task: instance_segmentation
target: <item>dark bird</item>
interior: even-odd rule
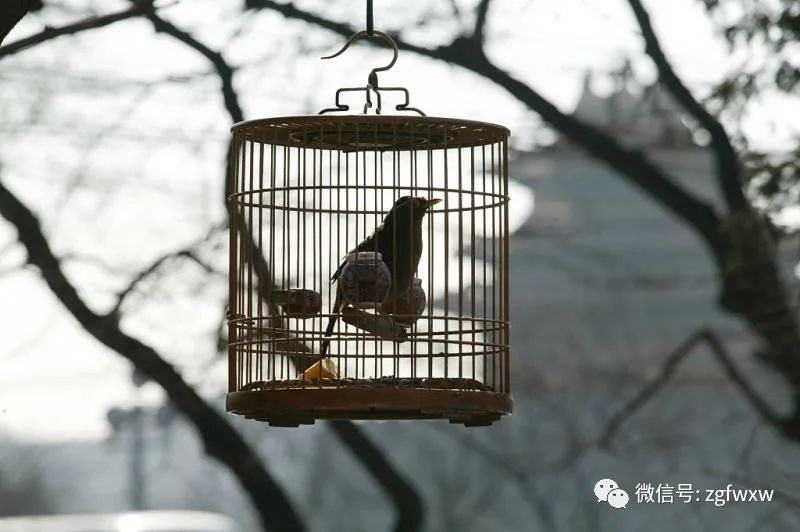
[[[422,220],[429,208],[442,200],[438,199],[428,199],[409,196],[403,196],[396,201],[378,228],[349,253],[373,251],[379,252],[391,275],[391,287],[387,299],[403,293],[407,290],[416,271],[422,254]],[[338,286],[332,310],[333,315],[329,320],[321,348],[321,357],[326,356],[330,342],[329,338],[333,332],[339,314],[346,305],[340,288]],[[337,282],[347,261],[343,261],[331,278],[331,282]]]

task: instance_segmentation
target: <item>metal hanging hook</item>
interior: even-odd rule
[[[378,82],[377,73],[389,70],[396,62],[399,54],[399,50],[394,40],[387,34],[373,29],[372,35],[367,31],[360,31],[350,36],[340,50],[333,54],[328,56],[324,56],[320,59],[329,59],[334,58],[344,53],[352,43],[359,39],[364,37],[375,36],[379,37],[386,41],[392,48],[393,52],[393,58],[387,65],[380,67],[373,68],[368,77],[368,85],[374,89],[378,89]]]

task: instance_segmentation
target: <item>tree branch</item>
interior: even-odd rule
[[[151,21],[156,32],[162,32],[171,36],[198,52],[211,62],[219,76],[222,83],[221,89],[223,94],[225,106],[234,122],[240,122],[244,120],[244,114],[239,104],[233,84],[234,69],[229,65],[221,53],[214,51],[187,32],[175,26],[155,13],[149,13],[146,18]]]
[[[715,260],[722,280],[721,303],[725,308],[744,317],[757,330],[768,346],[766,358],[789,383],[797,399],[796,412],[783,421],[780,428],[785,435],[800,441],[800,373],[797,369],[798,338],[792,314],[787,311],[778,272],[774,265],[774,253],[770,254],[768,271],[751,282],[767,283],[770,293],[731,290],[730,271],[737,266],[731,264],[731,247],[742,246],[750,266],[759,260],[753,251],[764,247],[765,241],[758,235],[753,242],[739,242],[744,236],[721,227],[721,221],[709,203],[697,197],[675,182],[641,152],[624,147],[604,132],[562,112],[533,89],[491,63],[475,39],[461,36],[444,46],[426,48],[397,39],[398,48],[460,66],[498,84],[541,117],[566,138],[612,168],[692,228],[706,244]],[[730,210],[744,213],[761,225],[747,206],[740,184],[738,159],[722,126],[701,106],[695,104],[694,109],[702,118],[701,125],[709,129],[718,159],[719,180]],[[348,38],[355,30],[348,25],[332,21],[296,7],[291,3],[280,3],[273,0],[245,0],[246,7],[271,9],[290,19],[304,21]],[[672,90],[684,89],[682,105],[692,106],[694,100],[671,69],[663,70],[668,64],[664,58],[660,63],[663,81],[672,83]],[[779,308],[779,325],[760,323],[761,308]],[[651,29],[650,41],[656,43]]]
[[[8,34],[27,13],[41,8],[42,4],[41,0],[3,0],[0,4],[0,44]]]
[[[722,366],[729,379],[736,385],[757,413],[768,423],[775,426],[785,426],[789,420],[783,418],[773,410],[771,406],[759,395],[737,367],[718,335],[710,329],[705,329],[703,338],[710,348],[712,353]]]
[[[387,460],[379,448],[354,424],[348,421],[332,421],[328,423],[339,438],[362,463],[390,497],[396,508],[397,516],[394,532],[415,532],[422,528],[424,513],[422,501],[414,488],[397,472],[395,467]]]
[[[98,17],[92,17],[67,25],[59,27],[48,27],[40,33],[21,39],[0,47],[0,59],[51,40],[60,36],[74,34],[87,30],[103,27],[122,20],[143,15],[156,10],[151,1],[143,0],[137,2],[129,9]],[[12,0],[13,4],[18,0]]]
[[[485,29],[489,7],[492,0],[481,0],[476,9],[476,19],[472,38],[482,47],[485,41]]]
[[[675,98],[710,135],[717,166],[717,180],[730,210],[738,210],[748,208],[749,204],[744,196],[742,178],[742,169],[739,159],[723,126],[715,117],[710,114],[700,102],[696,100],[675,72],[665,55],[651,24],[649,15],[640,0],[628,0],[642,33],[645,44],[645,50],[656,65],[661,81]]]
[[[431,424],[429,427],[441,434],[457,441],[463,446],[476,454],[481,456],[495,467],[506,472],[518,482],[523,483],[529,482],[535,474],[526,467],[518,465],[508,457],[504,449],[498,449],[488,446],[469,436],[462,431],[454,431],[452,428],[445,425]]]
[[[120,309],[125,300],[137,287],[142,282],[162,267],[165,263],[178,258],[186,258],[196,263],[208,273],[216,273],[217,271],[195,254],[194,246],[191,247],[170,252],[159,257],[133,277],[126,287],[119,292],[117,296],[117,300],[113,308],[109,311],[109,315],[118,317]]]
[[[673,181],[640,152],[625,148],[608,135],[570,115],[564,113],[533,89],[492,64],[485,55],[480,45],[470,38],[458,37],[451,44],[434,48],[428,48],[415,45],[396,37],[397,47],[427,57],[442,60],[462,67],[486,78],[502,87],[571,141],[611,167],[689,225],[703,238],[719,261],[723,254],[724,244],[718,233],[719,219],[709,204],[692,195]],[[287,18],[304,21],[346,37],[356,31],[348,25],[332,21],[296,7],[291,3],[280,3],[273,0],[246,0],[245,7],[254,9],[263,8],[274,10]]]
[[[217,270],[200,258],[196,253],[196,249],[202,244],[211,239],[217,230],[224,229],[224,224],[219,224],[209,229],[206,234],[189,246],[182,249],[172,251],[161,256],[151,262],[149,266],[139,271],[130,281],[127,286],[120,291],[117,296],[117,301],[114,306],[107,314],[112,317],[118,317],[119,311],[124,301],[136,288],[141,282],[161,268],[164,263],[177,258],[185,258],[194,262],[210,274],[217,273]]]
[[[139,370],[162,387],[170,399],[195,426],[208,454],[225,464],[234,474],[250,497],[259,514],[266,530],[283,531],[303,531],[303,525],[287,496],[262,465],[260,461],[238,433],[187,384],[173,366],[168,363],[151,347],[124,333],[114,319],[94,313],[85,303],[64,274],[43,233],[36,216],[0,181],[0,214],[16,228],[19,240],[28,252],[28,261],[39,269],[48,287],[85,330],[101,343],[126,358]]]
[[[599,160],[607,164],[669,211],[678,216],[703,238],[718,260],[723,256],[724,244],[718,232],[720,221],[709,204],[695,197],[668,177],[665,173],[641,153],[625,148],[603,132],[561,111],[550,102],[526,85],[491,63],[484,57],[464,57],[461,63],[472,62],[470,69],[497,82],[533,110],[571,141]]]
[[[727,376],[736,386],[763,420],[771,425],[783,430],[788,421],[778,415],[756,391],[738,369],[716,333],[709,329],[703,328],[694,333],[685,340],[671,353],[666,357],[659,373],[651,382],[646,385],[611,418],[598,441],[600,447],[608,448],[624,422],[635,414],[666,385],[681,362],[687,358],[697,345],[704,342],[710,347],[711,352],[721,365]]]
[[[343,442],[377,479],[396,506],[398,515],[397,531],[417,531],[421,527],[422,515],[422,503],[417,494],[411,486],[405,483],[389,462],[384,458],[379,449],[371,443],[354,423],[347,421],[340,421],[336,429]],[[240,122],[245,119],[233,83],[234,70],[221,54],[211,49],[188,33],[156,15],[152,14],[147,17],[153,24],[156,31],[168,34],[200,53],[212,63],[222,82],[221,88],[226,108],[233,122]],[[259,296],[270,308],[270,314],[278,316],[278,309],[271,301],[271,285],[270,270],[263,251],[253,237],[242,215],[235,223],[240,235],[248,240],[249,249],[248,260],[258,260],[257,267],[253,268],[255,274]],[[297,371],[303,371],[315,362],[318,357],[303,355],[291,355],[290,358]],[[225,178],[224,200],[229,219],[233,214],[230,209],[230,179]],[[313,353],[313,351],[301,341],[291,340],[291,350],[303,353]],[[232,150],[228,150],[228,159],[226,168],[230,168]]]
[[[638,411],[663,388],[679,365],[702,339],[703,331],[697,331],[685,340],[672,352],[665,359],[659,373],[651,382],[647,384],[610,419],[598,442],[599,447],[608,448],[624,422]]]
[[[236,123],[244,120],[244,114],[238,100],[238,96],[233,84],[234,68],[230,66],[222,54],[213,50],[190,34],[154,13],[147,17],[153,24],[155,30],[171,36],[199,53],[210,61],[221,81],[221,89],[225,107],[232,121]],[[259,261],[253,269],[256,279],[256,287],[260,298],[269,307],[270,315],[279,316],[278,307],[271,302],[271,288],[270,269],[261,248],[252,236],[242,215],[240,213],[236,225],[242,238],[246,239],[250,253],[246,254],[246,259]],[[298,372],[303,371],[316,362],[317,357],[293,354],[288,356]],[[302,342],[289,339],[285,345],[293,353],[313,353],[311,349]],[[230,182],[226,175],[223,201],[230,220],[231,213],[228,199],[231,195]],[[228,150],[228,160],[225,168],[230,168],[231,150]],[[281,328],[279,322],[275,321],[273,328]]]

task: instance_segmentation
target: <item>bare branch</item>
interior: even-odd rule
[[[488,12],[491,0],[481,0],[476,9],[476,17],[473,35],[473,39],[481,46],[483,46],[485,39],[485,34],[484,30],[486,25]]]
[[[711,329],[703,328],[694,333],[685,340],[671,353],[666,357],[659,373],[651,382],[646,385],[611,418],[598,441],[598,446],[608,448],[624,422],[635,414],[665,386],[681,362],[687,358],[697,345],[704,342],[708,344],[714,357],[719,361],[728,377],[733,382],[764,421],[783,430],[786,421],[777,414],[755,390],[738,369],[719,338]]]
[[[396,531],[415,531],[420,529],[422,522],[422,503],[416,491],[402,479],[394,468],[360,430],[356,425],[348,421],[340,421],[335,429],[342,440],[375,477],[396,506],[398,516]],[[211,62],[220,78],[222,83],[221,89],[227,111],[234,122],[244,121],[244,115],[233,84],[234,69],[228,64],[222,54],[211,49],[188,33],[156,15],[152,14],[147,17],[153,24],[156,31],[168,34],[200,53]],[[270,269],[262,249],[255,240],[247,227],[243,214],[239,213],[234,225],[239,234],[246,238],[250,250],[245,259],[259,261],[254,269],[259,297],[269,306],[270,314],[274,316],[280,315],[277,308],[271,301],[271,282]],[[304,353],[304,355],[290,355],[291,361],[298,371],[303,371],[317,361],[319,357],[306,355],[314,352],[302,341],[288,339],[287,344],[292,352]],[[225,181],[224,201],[229,220],[233,216],[228,199],[231,193],[230,180],[226,177]],[[231,150],[229,150],[227,168],[231,165]]]
[[[416,491],[386,458],[380,449],[354,424],[348,421],[332,421],[328,423],[339,438],[354,454],[357,459],[362,462],[369,472],[391,498],[397,510],[397,521],[393,532],[415,532],[422,528],[424,513],[423,503]]]
[[[649,383],[644,386],[629,402],[624,405],[620,411],[611,418],[598,442],[599,447],[609,447],[623,423],[641,409],[651,398],[657,394],[668,381],[680,363],[703,338],[703,330],[696,332],[686,339],[671,353],[665,359],[658,375]]]
[[[178,258],[184,258],[193,261],[209,274],[220,273],[214,268],[199,257],[196,253],[198,247],[213,237],[216,232],[224,228],[224,226],[219,224],[210,228],[205,235],[191,245],[181,249],[168,252],[152,261],[149,266],[139,271],[131,280],[125,288],[118,292],[117,301],[113,308],[108,313],[109,316],[113,316],[118,318],[119,311],[125,300],[136,288],[139,284],[160,269],[165,263]]]
[[[706,242],[719,262],[724,252],[724,245],[718,233],[719,219],[709,204],[691,194],[675,182],[640,152],[625,148],[608,135],[593,127],[563,112],[533,89],[491,63],[484,53],[482,47],[472,39],[460,37],[447,45],[434,48],[428,48],[415,45],[395,37],[399,48],[424,56],[445,61],[462,67],[480,75],[502,87],[526,106],[537,113],[547,122],[571,141],[610,166],[692,227]],[[296,7],[291,3],[282,3],[271,0],[246,0],[247,8],[264,8],[274,10],[287,18],[304,21],[346,37],[356,31],[348,25],[332,21]]]
[[[119,21],[153,12],[156,8],[152,5],[152,1],[142,0],[134,3],[131,8],[104,16],[87,18],[71,24],[59,27],[48,27],[41,32],[26,38],[21,39],[0,47],[0,59],[51,40],[60,36],[74,34],[91,29],[103,27]]]
[[[457,441],[466,448],[482,457],[499,469],[503,470],[520,482],[528,482],[534,474],[526,467],[518,465],[506,455],[504,451],[498,451],[491,447],[483,444],[477,440],[460,431],[454,431],[446,426],[436,425],[432,424],[428,426],[437,432]]]
[[[710,347],[712,352],[722,366],[731,381],[735,384],[757,412],[767,423],[777,426],[782,426],[786,423],[758,393],[740,371],[733,361],[721,340],[716,333],[709,329],[704,331],[704,339]]]
[[[155,30],[169,35],[196,51],[210,61],[221,81],[221,90],[226,110],[233,122],[240,122],[244,120],[244,114],[238,100],[238,96],[233,85],[234,68],[227,62],[222,54],[213,50],[190,34],[155,14],[151,14],[147,17],[152,23]],[[244,218],[240,216],[235,226],[248,241],[251,258],[259,261],[258,267],[254,269],[257,279],[257,290],[262,300],[269,306],[271,315],[279,315],[278,309],[271,301],[270,270],[262,251],[246,227]],[[291,356],[292,362],[298,371],[302,371],[306,369],[316,361],[313,357],[303,356]],[[290,341],[292,352],[312,353],[311,349],[302,342],[296,341]],[[225,206],[230,218],[231,214],[228,199],[232,191],[229,189],[230,183],[226,175],[224,197]],[[230,167],[230,149],[227,167]]]
[[[452,11],[452,15],[457,19],[460,20],[462,15],[457,0],[449,0],[449,3]]]
[[[137,287],[138,285],[157,271],[166,263],[172,260],[180,258],[188,259],[196,263],[208,273],[220,273],[200,258],[195,251],[196,246],[190,247],[170,252],[161,256],[156,259],[146,268],[142,270],[129,282],[127,286],[118,293],[116,302],[113,308],[109,311],[109,315],[118,316],[119,311],[125,300]]]
[[[444,435],[457,441],[467,449],[478,455],[498,469],[502,470],[510,475],[524,500],[527,501],[533,513],[539,518],[543,530],[555,530],[556,528],[550,511],[539,494],[537,486],[534,480],[539,477],[550,474],[560,474],[572,464],[572,459],[560,460],[555,468],[536,472],[532,471],[525,467],[517,465],[505,455],[479,442],[460,431],[454,431],[442,426],[431,424],[429,427]],[[530,490],[534,490],[534,496],[531,496]],[[572,454],[569,450],[567,454]]]
[[[198,52],[211,62],[220,78],[222,85],[222,91],[226,108],[234,122],[244,121],[244,115],[237,98],[233,85],[233,79],[234,69],[227,63],[222,54],[213,50],[195,38],[188,32],[181,29],[154,13],[150,13],[146,16],[152,23],[156,32],[164,32]]]
[[[302,522],[279,484],[273,479],[241,436],[183,380],[180,374],[151,347],[124,333],[113,318],[97,314],[89,308],[64,274],[58,260],[53,253],[36,216],[0,181],[0,214],[17,229],[19,241],[24,245],[28,254],[28,261],[39,269],[48,287],[85,330],[101,343],[128,359],[136,368],[162,387],[170,399],[196,427],[208,453],[222,462],[235,474],[259,512],[266,530],[287,531],[303,531]]]
[[[615,170],[623,177],[638,187],[659,204],[678,217],[698,234],[711,252],[723,280],[721,303],[724,308],[746,318],[766,341],[765,359],[788,380],[797,398],[795,413],[784,420],[777,420],[779,428],[785,436],[800,441],[800,373],[797,369],[796,357],[798,343],[792,315],[785,311],[784,292],[772,260],[763,275],[756,277],[758,283],[767,282],[772,294],[749,299],[755,292],[740,289],[749,285],[736,286],[730,281],[731,241],[744,238],[739,233],[732,238],[721,225],[721,220],[710,204],[678,184],[641,152],[624,147],[612,137],[572,116],[565,114],[525,83],[499,68],[488,59],[479,43],[474,38],[459,36],[447,45],[429,48],[415,45],[397,38],[398,48],[460,66],[498,84],[541,117],[566,138]],[[722,126],[693,99],[669,66],[659,48],[653,48],[652,43],[658,44],[647,19],[638,18],[646,23],[643,30],[649,29],[649,52],[659,58],[658,65],[663,80],[670,90],[677,91],[679,101],[697,113],[702,125],[710,130],[716,150],[720,185],[731,210],[750,213],[742,194],[737,157]],[[290,19],[303,21],[347,37],[356,30],[348,25],[326,19],[289,3],[282,3],[271,0],[246,0],[246,7],[271,9]],[[763,307],[779,307],[780,329],[786,323],[792,325],[787,334],[781,334],[778,326],[761,323],[757,311]],[[745,256],[752,258],[754,244],[748,243]],[[763,243],[763,238],[756,235],[755,244]],[[757,401],[753,407],[765,414]]]
[[[710,135],[717,166],[717,180],[728,206],[732,210],[746,209],[749,205],[743,193],[742,172],[740,161],[722,124],[706,110],[704,106],[695,98],[677,75],[665,55],[650,22],[649,15],[640,0],[628,0],[641,30],[646,52],[654,62],[658,70],[660,79],[676,99],[699,123]]]
[[[201,54],[212,64],[221,81],[221,90],[226,110],[233,122],[240,122],[244,120],[244,114],[238,100],[238,96],[233,85],[234,68],[227,62],[222,54],[213,50],[190,34],[155,14],[151,14],[147,17],[153,24],[155,30],[169,35]],[[275,316],[279,315],[278,308],[271,301],[271,284],[270,269],[261,248],[256,242],[246,225],[243,215],[240,213],[235,225],[240,235],[247,239],[249,252],[246,257],[247,260],[258,260],[258,267],[254,269],[259,296],[268,306],[271,315]],[[317,359],[311,356],[290,355],[290,359],[298,371],[303,371],[315,363]],[[300,341],[288,340],[288,345],[293,352],[310,353],[314,351]],[[231,213],[228,199],[232,191],[229,189],[230,180],[225,177],[224,203],[230,219]],[[230,149],[229,151],[228,168],[230,165]],[[274,328],[282,328],[277,323]]]
[[[7,35],[20,20],[29,12],[33,11],[42,7],[42,0],[5,0],[0,3],[0,44]]]

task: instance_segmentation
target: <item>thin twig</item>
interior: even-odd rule
[[[138,285],[156,272],[166,263],[179,258],[183,258],[193,261],[209,274],[220,273],[197,255],[197,249],[213,237],[219,230],[225,228],[219,224],[210,228],[205,235],[191,245],[181,249],[171,251],[162,255],[151,262],[149,266],[139,271],[129,282],[123,289],[118,292],[115,305],[108,313],[108,315],[114,317],[118,316],[120,310],[125,300],[138,286]]]
[[[557,528],[550,511],[544,503],[542,498],[538,493],[537,486],[533,481],[538,477],[549,474],[561,473],[570,466],[571,462],[560,460],[554,469],[548,469],[548,471],[530,471],[526,467],[516,465],[506,456],[466,435],[459,431],[450,430],[439,425],[431,424],[429,427],[444,435],[454,439],[467,449],[480,456],[489,463],[510,475],[523,498],[528,502],[532,511],[539,519],[544,530],[553,531]],[[530,490],[535,492],[534,496],[530,497]]]
[[[127,286],[118,293],[116,302],[114,306],[108,313],[112,315],[117,315],[126,298],[138,287],[138,285],[156,272],[166,263],[179,258],[183,258],[191,260],[200,266],[208,273],[220,273],[195,254],[194,248],[180,249],[182,250],[173,251],[161,256],[153,261],[148,267],[142,270],[129,282]]]
[[[510,475],[520,482],[526,483],[530,480],[533,473],[523,466],[515,464],[506,454],[497,451],[490,447],[459,431],[455,431],[445,426],[430,424],[429,427],[450,438],[454,439],[467,449],[481,456],[498,468],[505,471]]]
[[[424,505],[417,491],[413,486],[388,460],[380,448],[371,441],[354,423],[347,421],[330,421],[328,425],[332,428],[337,437],[353,452],[356,458],[362,463],[391,499],[397,510],[397,519],[393,532],[416,532],[422,528],[424,513]]]
[[[423,510],[421,498],[411,485],[403,482],[399,474],[378,448],[373,446],[357,426],[351,422],[340,421],[335,428],[342,440],[377,479],[397,508],[396,530],[418,531],[421,527]],[[233,83],[234,69],[227,62],[222,54],[213,50],[190,34],[158,16],[152,13],[148,17],[156,31],[166,33],[199,53],[212,63],[221,81],[221,90],[226,109],[234,123],[245,120]],[[271,300],[272,285],[269,265],[261,248],[253,237],[242,214],[232,213],[228,199],[231,193],[230,180],[225,178],[224,202],[229,216],[239,216],[236,225],[242,238],[248,239],[250,252],[245,259],[258,261],[253,270],[256,275],[256,288],[260,298],[267,304],[271,315],[278,316],[278,309]],[[293,352],[303,353],[303,356],[289,355],[292,363],[298,371],[303,371],[316,361],[314,356],[307,356],[314,351],[303,342],[290,337],[284,333],[274,333],[275,338],[287,338],[287,348]],[[226,166],[230,168],[230,160]]]
[[[485,27],[487,22],[489,6],[490,6],[491,0],[481,0],[476,9],[476,18],[473,33],[473,37],[482,47],[485,41]]]
[[[766,402],[754,389],[733,362],[719,337],[711,330],[706,327],[697,331],[691,335],[666,357],[659,373],[651,382],[647,384],[610,419],[598,442],[598,446],[608,448],[622,425],[626,421],[637,412],[665,386],[681,362],[687,358],[697,345],[704,342],[711,348],[711,352],[721,365],[729,378],[739,389],[760,416],[771,425],[781,428],[785,422]]]
[[[141,0],[134,3],[131,8],[114,13],[97,17],[90,17],[68,25],[57,27],[46,27],[43,31],[0,47],[0,59],[49,41],[60,36],[76,34],[88,30],[103,27],[125,19],[144,15],[156,9],[152,1]]]
[[[717,166],[717,179],[730,210],[737,210],[745,208],[749,205],[744,195],[740,161],[728,135],[721,123],[705,109],[703,105],[695,98],[677,75],[665,55],[650,22],[649,15],[640,0],[628,0],[641,30],[646,52],[652,59],[659,73],[660,80],[675,98],[686,110],[710,135]]]
[[[692,194],[674,180],[643,153],[624,147],[608,134],[563,112],[531,87],[495,65],[487,57],[479,43],[470,38],[458,37],[447,45],[431,48],[412,44],[394,35],[399,48],[422,56],[445,61],[459,66],[482,76],[503,88],[530,109],[537,113],[547,122],[572,142],[607,164],[666,208],[677,215],[704,239],[719,262],[724,253],[724,245],[718,232],[720,220],[709,203]],[[352,26],[327,19],[314,13],[297,7],[292,3],[278,2],[274,0],[246,0],[246,7],[252,9],[270,9],[290,19],[300,20],[347,37],[356,31]]]
[[[0,4],[0,44],[4,40],[7,35],[26,14],[43,8],[41,0],[3,0]]]
[[[704,338],[711,348],[712,352],[720,363],[728,376],[731,380],[739,389],[762,418],[769,423],[776,426],[782,426],[786,421],[773,410],[771,406],[759,395],[734,363],[730,355],[725,348],[723,343],[716,333],[707,329],[704,334]]]
[[[86,303],[64,273],[58,260],[55,256],[36,216],[0,180],[0,215],[9,221],[17,231],[17,237],[26,249],[29,263],[38,268],[46,284],[67,310],[92,337],[130,361],[136,368],[162,387],[169,398],[194,425],[207,453],[216,458],[229,467],[251,499],[258,512],[265,530],[284,531],[304,530],[303,522],[285,492],[264,467],[261,461],[240,435],[215,409],[210,407],[182,377],[155,349],[122,331],[115,319],[94,312]]]
[[[665,359],[659,373],[651,382],[647,384],[609,420],[603,433],[598,442],[599,447],[608,447],[623,423],[645,405],[651,398],[657,394],[668,381],[680,363],[703,338],[703,330],[694,333],[686,339],[672,352]]]
[[[186,31],[179,28],[170,22],[151,11],[146,17],[151,21],[156,32],[162,32],[169,35],[198,52],[211,62],[221,80],[223,97],[226,108],[234,122],[240,122],[244,120],[244,115],[233,86],[233,75],[235,70],[225,59],[221,53],[213,50]]]

